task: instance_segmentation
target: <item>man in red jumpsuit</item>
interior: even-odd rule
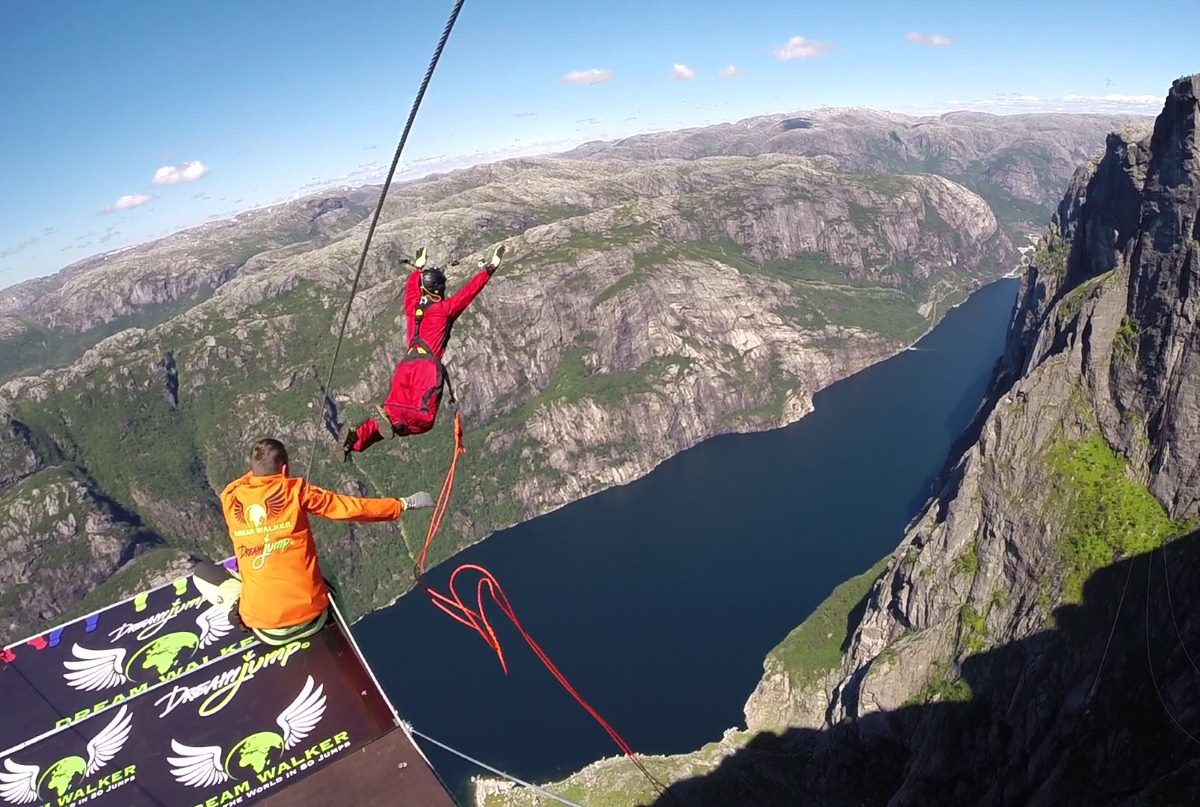
[[[406,284],[404,304],[408,335],[406,356],[395,366],[390,392],[384,404],[376,407],[376,415],[354,428],[347,426],[342,435],[343,462],[352,452],[360,452],[383,439],[424,433],[434,426],[444,386],[450,385],[442,360],[454,322],[482,290],[499,266],[505,250],[505,246],[498,246],[488,261],[479,263],[480,272],[452,296],[445,296],[446,276],[437,266],[426,267],[427,258],[425,248],[420,249]]]

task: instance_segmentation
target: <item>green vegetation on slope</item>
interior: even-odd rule
[[[1040,272],[1052,276],[1063,277],[1066,273],[1068,252],[1060,237],[1052,226],[1039,240],[1034,253],[1033,262]]]
[[[954,675],[948,664],[940,664],[933,667],[925,685],[919,693],[905,702],[904,706],[921,705],[939,702],[946,702],[965,703],[971,700],[973,693],[969,683],[963,679]]]
[[[1068,568],[1063,597],[1069,602],[1079,602],[1082,597],[1082,584],[1093,572],[1118,560],[1146,552],[1186,532],[1190,525],[1170,519],[1157,499],[1128,475],[1127,463],[1119,457],[1099,434],[1076,440],[1058,439],[1050,447],[1048,453],[1052,483],[1055,489],[1054,506],[1062,515],[1062,531],[1059,547]]]
[[[978,612],[970,604],[966,604],[961,607],[959,612],[960,622],[960,644],[963,650],[972,654],[982,652],[986,645],[986,615]]]
[[[1132,360],[1136,354],[1139,335],[1137,323],[1129,317],[1124,317],[1114,340],[1114,351],[1117,357],[1123,361],[1128,362]]]
[[[189,555],[179,550],[163,547],[155,547],[141,553],[92,591],[75,606],[62,614],[55,621],[64,622],[102,608],[147,589],[150,583],[168,570],[182,567],[189,562]]]
[[[880,561],[868,571],[837,586],[832,592],[801,625],[791,631],[768,655],[768,663],[775,661],[786,671],[794,687],[799,688],[807,685],[839,665],[852,621],[851,615],[863,606],[872,586],[882,573],[890,560],[890,555]]]

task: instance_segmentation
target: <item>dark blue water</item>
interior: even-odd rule
[[[1000,351],[1018,282],[1009,279],[982,289],[912,349],[818,393],[814,412],[792,426],[760,434],[719,436],[677,456],[637,482],[607,491],[488,538],[428,575],[439,588],[453,567],[466,561],[486,566],[500,579],[524,624],[582,694],[642,753],[674,753],[694,750],[743,722],[742,706],[760,678],[764,656],[840,582],[865,570],[893,549],[923,502],[953,440],[970,422]],[[419,592],[361,620],[354,631],[399,712],[425,733],[523,778],[548,781],[617,751],[608,738],[539,665],[501,616],[495,615],[511,671],[506,678],[483,641],[436,610]],[[426,752],[447,781],[461,790],[473,769],[432,747]]]

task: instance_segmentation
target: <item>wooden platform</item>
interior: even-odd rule
[[[260,802],[265,807],[291,807],[295,805],[344,805],[354,807],[459,807],[402,729],[397,729]]]

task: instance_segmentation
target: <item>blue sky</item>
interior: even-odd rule
[[[0,5],[0,287],[55,271],[82,258],[337,183],[360,184],[381,177],[449,8],[449,0],[239,1],[64,0]],[[1129,35],[1125,2],[837,2],[817,5],[785,0],[578,3],[559,0],[468,0],[410,138],[404,163],[412,173],[525,152],[559,150],[581,141],[822,106],[866,106],[914,113],[966,108],[998,112],[1050,110],[1157,112],[1171,79],[1200,68],[1187,49],[1165,47],[1162,37]]]

